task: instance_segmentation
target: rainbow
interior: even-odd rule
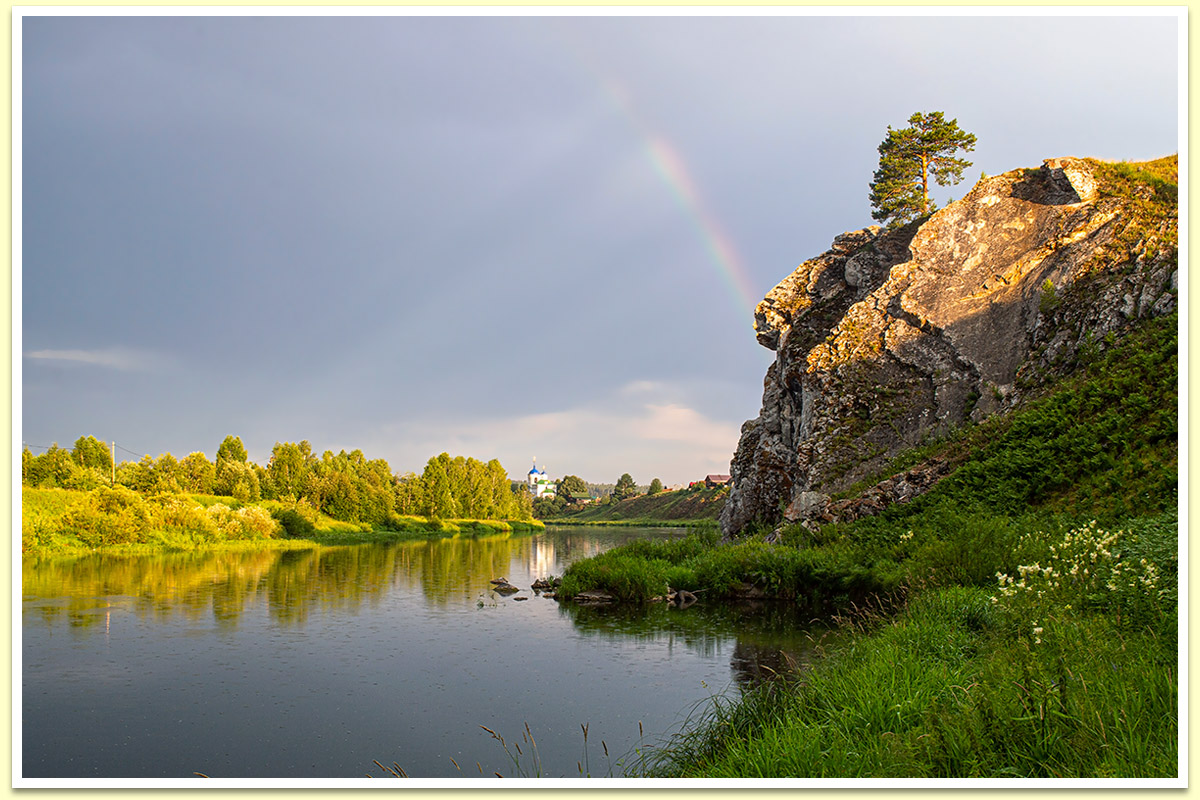
[[[630,93],[612,78],[601,80],[605,93],[612,103],[631,124],[638,134],[644,151],[655,173],[666,187],[693,227],[711,262],[727,285],[739,313],[746,313],[753,319],[758,300],[744,265],[733,242],[713,215],[709,212],[679,151],[664,137],[653,132],[641,120],[630,100]]]

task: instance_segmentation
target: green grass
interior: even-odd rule
[[[545,521],[566,524],[610,524],[649,527],[660,526],[681,527],[713,525],[722,511],[728,488],[666,491],[651,495],[641,495],[613,503],[602,503],[585,506],[574,512],[565,512],[554,518]]]
[[[571,565],[562,581],[572,592],[599,588],[625,600],[646,601],[668,583],[716,599],[754,586],[766,595],[841,615],[845,628],[858,632],[829,658],[792,681],[776,683],[745,696],[719,698],[655,755],[644,771],[653,775],[721,777],[1174,777],[1178,763],[1178,530],[1177,317],[1146,322],[1103,355],[1093,355],[1071,378],[1024,408],[927,445],[920,458],[945,457],[958,467],[929,493],[874,517],[810,530],[798,524],[784,529],[783,544],[767,545],[755,534],[730,544],[691,536],[670,548],[641,541]]]
[[[919,596],[904,613],[863,635],[793,682],[768,684],[739,699],[719,701],[659,751],[645,773],[681,777],[1169,777],[1177,775],[1177,678],[1174,647],[1150,633],[1115,625],[1108,617],[1060,612],[1037,642],[1007,630],[1005,610],[993,604],[987,591],[954,586]]]

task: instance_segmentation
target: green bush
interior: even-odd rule
[[[182,495],[163,494],[152,497],[148,505],[151,512],[151,519],[153,527],[158,530],[178,531],[201,537],[212,537],[218,534],[217,525],[213,517],[198,503]]]
[[[279,508],[271,511],[271,516],[279,523],[285,536],[292,538],[309,538],[315,533],[315,526],[313,522],[297,510],[293,508]]]
[[[150,510],[141,495],[134,491],[121,486],[98,488],[89,493],[67,511],[62,520],[61,531],[74,535],[84,546],[94,547],[143,541],[151,525]]]
[[[266,509],[256,506],[250,506],[234,510],[223,504],[215,504],[205,511],[216,527],[216,538],[233,540],[271,538],[279,532],[280,526]]]

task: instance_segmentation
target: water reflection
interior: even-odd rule
[[[683,647],[707,658],[720,657],[733,637],[734,643],[729,659],[734,679],[740,685],[751,686],[782,675],[792,675],[802,670],[823,653],[833,635],[825,622],[804,617],[792,604],[767,602],[750,604],[728,603],[700,604],[681,610],[662,603],[641,606],[560,604],[560,614],[567,616],[583,635],[616,641],[638,640],[664,642],[670,647]]]
[[[561,574],[569,562],[601,551],[632,535],[596,535],[589,532],[554,531],[536,535],[424,540],[385,544],[324,547],[283,551],[180,553],[128,556],[96,554],[70,559],[28,559],[22,563],[22,582],[27,620],[53,624],[65,618],[71,626],[86,627],[97,623],[96,610],[116,603],[144,617],[165,620],[177,615],[195,618],[210,616],[221,625],[234,626],[251,605],[266,602],[274,620],[301,626],[315,608],[352,608],[376,602],[395,589],[419,589],[427,603],[439,606],[469,603],[489,590],[492,578],[505,577],[528,586],[535,578]]]
[[[533,535],[234,553],[175,553],[23,561],[22,699],[23,759],[26,776],[189,776],[197,769],[216,776],[360,776],[372,770],[371,758],[395,759],[420,777],[463,777],[452,764],[483,764],[481,775],[511,767],[478,725],[511,731],[523,720],[534,725],[549,774],[570,775],[579,756],[578,730],[583,723],[616,754],[632,750],[646,736],[665,736],[684,720],[681,713],[730,686],[754,683],[812,656],[820,630],[785,604],[754,608],[702,602],[691,607],[590,607],[535,598],[529,587],[536,578],[561,575],[569,563],[634,538],[665,535],[654,529],[559,529]],[[495,594],[489,581],[503,576],[522,589],[511,598]]]
[[[219,629],[235,630],[248,610],[264,605],[272,621],[284,627],[303,628],[313,614],[354,613],[394,595],[418,595],[426,608],[474,607],[485,596],[493,604],[507,601],[493,592],[492,579],[503,577],[526,590],[535,579],[562,574],[568,564],[644,534],[638,530],[553,529],[535,535],[445,539],[279,551],[179,553],[131,556],[93,555],[71,559],[33,559],[22,563],[25,624],[85,630],[110,624],[114,609],[152,621],[211,619]],[[720,657],[734,636],[737,642],[728,658],[736,680],[748,684],[808,662],[819,647],[820,624],[802,617],[787,603],[752,606],[700,603],[685,610],[658,604],[640,607],[558,604],[558,611],[582,637],[667,643],[668,648],[683,647],[707,658]]]

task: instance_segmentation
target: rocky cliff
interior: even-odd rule
[[[720,519],[725,537],[735,536],[751,522],[824,521],[855,518],[919,494],[955,468],[944,458],[889,476],[887,467],[899,453],[963,424],[1012,409],[1070,370],[1083,349],[1102,349],[1133,328],[1139,319],[1174,312],[1178,298],[1176,157],[1141,165],[1111,164],[1076,158],[1051,159],[1041,166],[981,179],[967,196],[921,222],[890,231],[872,227],[839,235],[828,251],[803,263],[772,290],[756,308],[757,341],[777,354],[765,377],[761,414],[744,425],[731,468],[733,487]],[[835,501],[834,496],[866,481],[867,488]]]

